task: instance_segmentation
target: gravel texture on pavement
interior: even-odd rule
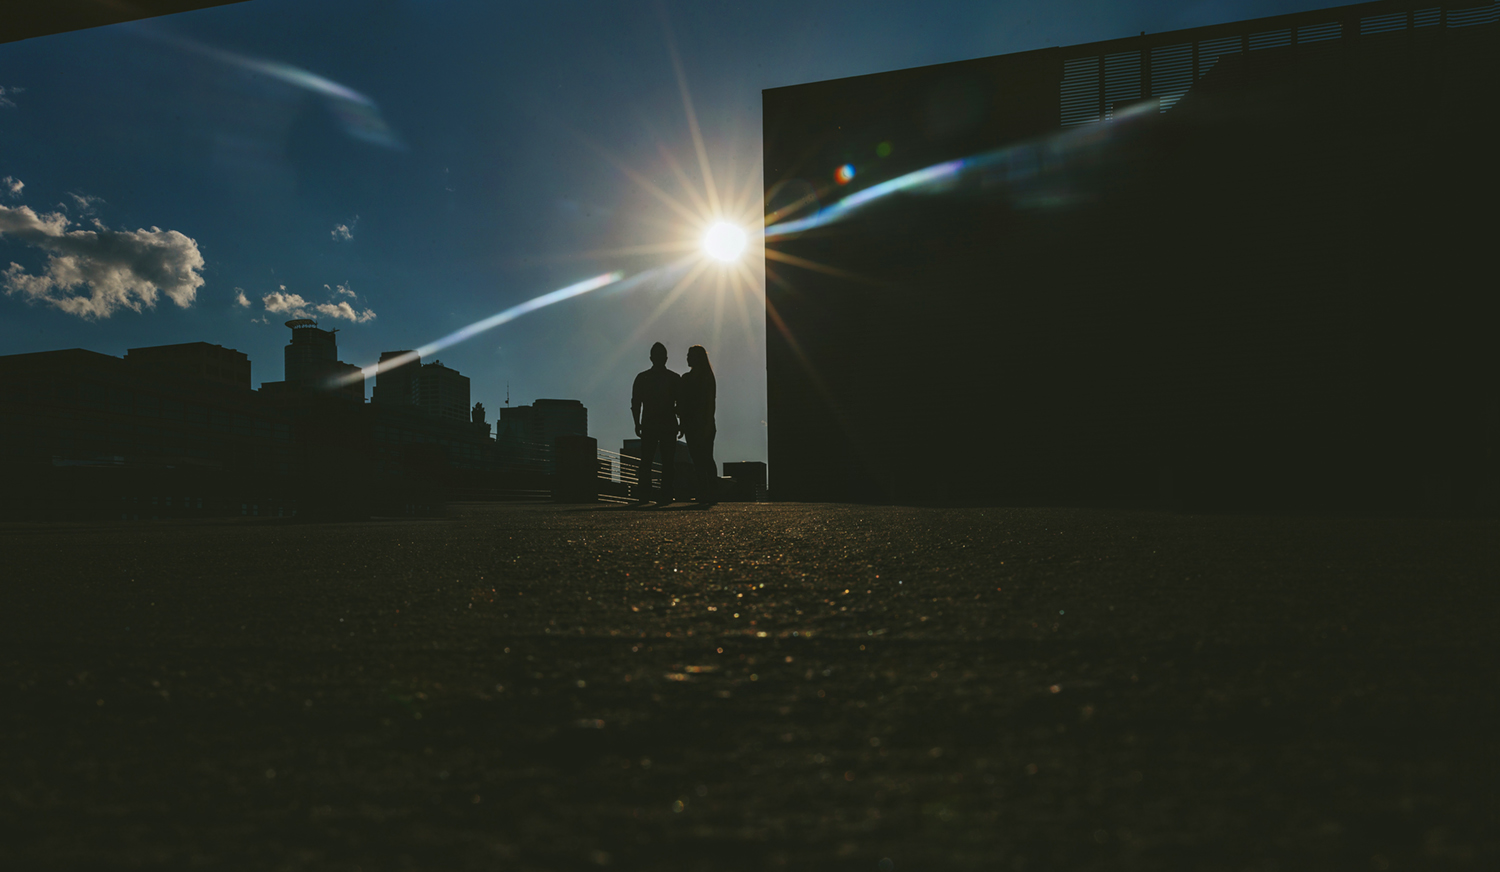
[[[1214,516],[1090,509],[948,509],[792,504],[723,504],[708,510],[458,504],[440,519],[314,524],[267,519],[0,526],[4,597],[0,633],[0,869],[175,868],[286,870],[737,870],[1496,869],[1496,593],[1500,524],[1493,520]]]

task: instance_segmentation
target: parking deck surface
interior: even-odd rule
[[[706,510],[461,504],[440,519],[311,524],[266,520],[0,526],[5,601],[0,624],[0,868],[85,868],[649,870],[1482,869],[1496,862],[1496,592],[1500,526],[1496,521],[1223,516],[1075,509],[935,509],[833,505],[725,504]]]

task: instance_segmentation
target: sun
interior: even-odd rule
[[[747,245],[747,235],[743,228],[721,220],[709,227],[702,238],[702,249],[708,256],[725,263],[730,263],[739,259]]]

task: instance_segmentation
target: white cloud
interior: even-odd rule
[[[335,292],[340,295],[347,296],[351,298],[357,298],[357,295],[351,290],[347,284],[340,284],[335,287]]]
[[[336,224],[331,233],[332,237],[335,241],[351,241],[354,237],[354,229],[357,225],[359,218],[357,214],[348,224]]]
[[[22,181],[11,176],[6,176],[0,179],[0,190],[12,198],[16,198],[21,195],[25,184]]]
[[[14,108],[16,105],[12,97],[23,92],[26,89],[16,86],[0,86],[0,107],[5,107]]]
[[[313,303],[297,294],[278,291],[265,295],[262,300],[266,310],[273,313],[284,313],[296,318],[313,318],[318,316],[360,323],[365,323],[377,317],[372,309],[355,310],[347,301],[319,303]]]
[[[87,215],[95,214],[97,206],[104,203],[103,198],[90,195],[83,195],[72,192],[68,192],[67,196],[71,199],[81,212]]]
[[[290,313],[300,317],[309,317],[298,312],[306,310],[307,302],[300,295],[277,292],[273,292],[263,297],[262,301],[267,311],[275,313]],[[281,285],[283,292],[286,286]]]
[[[236,292],[235,301],[238,306],[245,307],[250,307],[251,303],[245,294],[242,288],[237,287],[233,290]]]
[[[346,301],[341,301],[337,303],[327,303],[316,305],[315,310],[326,317],[349,320],[358,323],[363,323],[374,319],[377,315],[369,308],[357,311]]]
[[[179,232],[155,227],[133,231],[111,230],[96,219],[92,229],[71,229],[72,223],[63,213],[38,214],[25,205],[14,208],[0,206],[0,235],[10,237],[47,253],[46,263],[40,274],[29,274],[20,264],[12,263],[0,275],[0,287],[8,294],[19,294],[34,302],[43,302],[68,313],[91,318],[108,317],[123,307],[138,312],[154,306],[160,293],[182,308],[190,307],[204,281],[199,272],[205,264],[196,241]]]

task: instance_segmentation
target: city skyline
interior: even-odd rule
[[[443,359],[474,379],[474,399],[497,410],[508,386],[518,398],[576,397],[594,412],[595,430],[608,443],[629,433],[628,386],[653,340],[665,341],[677,370],[689,344],[708,345],[720,379],[720,446],[725,460],[765,460],[765,377],[762,262],[753,244],[741,264],[751,277],[735,293],[723,270],[707,263],[694,282],[671,293],[688,269],[664,270],[675,255],[696,246],[696,232],[678,211],[711,214],[714,196],[760,208],[759,91],[790,84],[1330,5],[1292,2],[1013,5],[955,3],[923,8],[833,4],[705,10],[688,7],[571,6],[514,13],[395,4],[333,3],[313,9],[255,0],[177,16],[5,44],[0,50],[1,262],[9,265],[0,302],[0,352],[11,354],[79,347],[119,356],[129,347],[203,341],[243,350],[254,362],[254,384],[275,380],[286,318],[308,316],[341,330],[341,359],[369,368],[384,349],[417,347],[549,292],[617,270],[630,277],[658,270],[658,280],[605,288],[445,349]]]

